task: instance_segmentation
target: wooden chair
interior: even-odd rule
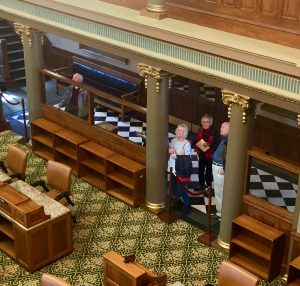
[[[73,206],[75,205],[70,198],[71,190],[70,188],[71,184],[71,175],[72,169],[68,166],[57,161],[49,160],[47,164],[47,186],[44,180],[39,180],[31,185],[35,187],[38,186],[42,186],[45,191],[46,191],[48,196],[58,201],[62,204],[66,206],[69,204]]]
[[[41,285],[44,286],[71,286],[71,284],[70,284],[61,278],[55,276],[47,273],[43,273],[41,279]]]
[[[5,160],[6,161],[0,161],[0,168],[12,178],[17,178],[25,181],[25,175],[27,160],[28,155],[25,151],[18,147],[14,145],[8,145],[7,156]]]
[[[243,268],[229,261],[223,261],[221,264],[219,272],[218,283],[219,286],[231,286],[235,285],[252,286],[257,286],[259,282],[259,277],[250,272]]]

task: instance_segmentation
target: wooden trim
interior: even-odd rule
[[[123,138],[115,134],[93,125],[90,125],[89,122],[67,113],[59,110],[47,104],[42,104],[43,117],[48,120],[62,127],[70,130],[81,136],[99,144],[120,154],[144,165],[146,164],[146,152],[145,147]]]
[[[290,244],[290,239],[292,228],[293,214],[282,208],[276,206],[266,201],[249,194],[245,194],[243,198],[243,205],[244,213],[264,223],[280,230],[285,233],[285,239],[284,246],[282,263],[281,268],[281,273],[285,274],[287,269],[288,263],[288,259]]]
[[[263,149],[255,147],[253,147],[249,150],[248,151],[248,156],[252,156],[254,158],[271,165],[276,166],[281,169],[297,175],[300,173],[300,165],[295,163],[296,164],[289,163],[280,159],[279,159],[272,155],[267,153]]]

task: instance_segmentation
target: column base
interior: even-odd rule
[[[158,12],[151,12],[145,9],[144,9],[140,11],[140,16],[148,17],[154,19],[159,20],[163,19],[167,17],[167,13],[165,12],[160,13]]]
[[[157,214],[161,212],[166,208],[166,204],[164,203],[162,203],[156,204],[145,201],[145,204],[144,205],[147,210],[155,214]]]
[[[230,244],[225,242],[220,239],[220,236],[218,236],[217,241],[218,246],[220,247],[227,252],[228,252],[230,248]]]

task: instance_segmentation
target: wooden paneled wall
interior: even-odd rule
[[[261,148],[283,160],[299,164],[300,160],[300,129],[296,127],[293,127],[277,121],[261,116],[257,116],[254,127],[253,140],[253,145]]]
[[[168,17],[178,19],[184,21],[198,24],[233,33],[280,44],[296,48],[300,48],[300,0],[201,0],[197,1],[191,0],[167,0],[166,5],[168,12]]]
[[[209,99],[204,95],[199,95],[199,87],[200,83],[193,81],[189,81],[189,92],[174,88],[170,91],[170,99],[169,114],[175,117],[180,118],[194,125],[200,125],[201,117],[205,114],[211,114],[214,119],[214,126],[218,131],[220,126],[223,122],[228,120],[227,113],[227,108],[222,102],[221,94],[219,89],[216,88],[217,97]]]

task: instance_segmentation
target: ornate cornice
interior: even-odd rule
[[[26,35],[28,39],[28,44],[31,49],[32,45],[32,40],[34,35],[36,34],[40,34],[41,38],[41,44],[43,45],[44,38],[43,37],[43,32],[37,30],[28,26],[18,23],[14,23],[14,27],[15,31],[19,36],[20,34],[22,44],[24,47],[24,35]]]
[[[154,77],[154,78],[156,82],[156,92],[159,93],[160,91],[160,85],[162,77],[169,75],[167,72],[159,68],[154,67],[141,63],[142,64],[138,64],[138,70],[140,75],[144,77],[145,77],[145,88],[149,87],[148,86],[148,77],[150,76]]]
[[[242,118],[243,123],[246,123],[247,117],[246,110],[248,110],[251,104],[250,101],[250,97],[238,94],[231,91],[226,90],[222,90],[222,99],[224,104],[227,105],[228,105],[228,118],[232,117],[231,116],[231,110],[232,104],[236,104],[240,106],[243,109]]]

